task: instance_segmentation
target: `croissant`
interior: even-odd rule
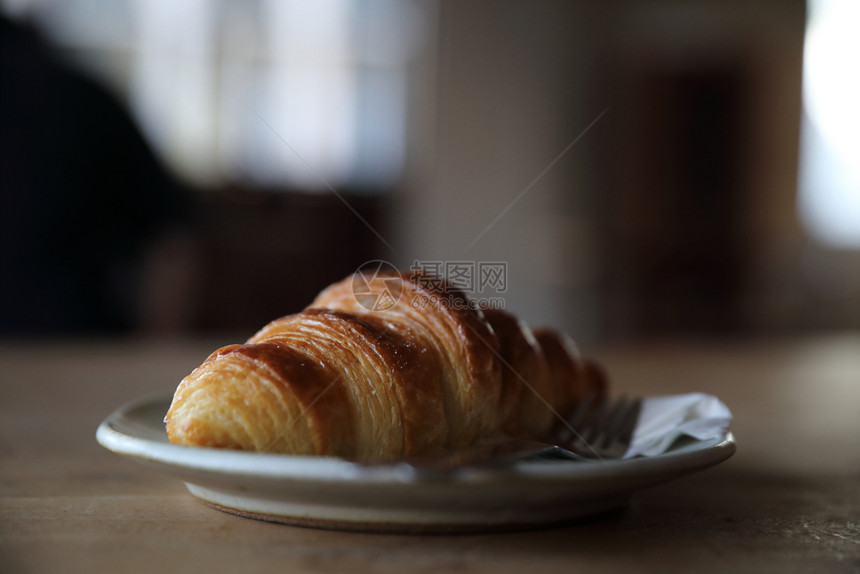
[[[478,311],[466,295],[443,280],[425,275],[390,274],[361,276],[366,293],[391,295],[390,285],[395,282],[397,298],[365,300],[355,289],[353,276],[325,288],[304,311],[272,321],[243,344],[219,348],[178,385],[165,420],[168,439],[174,444],[304,455],[327,455],[362,461],[388,461],[412,455],[426,455],[504,439],[547,438],[562,416],[571,412],[588,393],[605,394],[606,378],[595,363],[584,360],[570,338],[549,329],[533,329],[503,310]]]

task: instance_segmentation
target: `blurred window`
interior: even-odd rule
[[[860,247],[860,104],[860,74],[857,67],[857,58],[860,53],[860,3],[855,0],[811,0],[804,53],[803,110],[799,188],[799,208],[802,221],[812,237],[826,246],[855,249]]]
[[[0,0],[7,15],[33,19],[66,57],[93,71],[123,96],[152,144],[173,169],[195,184],[212,185],[235,183],[325,191],[327,184],[369,191],[387,189],[397,180],[404,163],[407,66],[422,37],[422,19],[417,3],[392,0]]]

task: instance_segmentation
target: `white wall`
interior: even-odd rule
[[[407,266],[414,260],[507,261],[508,269],[506,307],[531,323],[556,326],[579,336],[593,333],[596,321],[588,292],[593,282],[592,233],[582,204],[588,169],[586,162],[603,120],[599,121],[576,143],[560,155],[609,104],[586,101],[590,47],[600,14],[575,2],[445,2],[436,7],[436,49],[426,64],[435,70],[430,96],[419,96],[412,118],[425,128],[413,145],[409,176],[401,199],[396,258],[398,265]]]

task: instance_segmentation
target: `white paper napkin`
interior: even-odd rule
[[[634,433],[630,447],[623,458],[630,458],[636,456],[654,456],[664,452],[681,436],[686,435],[701,440],[713,439],[723,436],[729,428],[732,416],[727,406],[714,396],[701,393],[691,393],[679,395],[647,397],[643,400],[638,423]]]

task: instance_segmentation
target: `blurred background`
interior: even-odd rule
[[[0,334],[4,338],[111,335],[246,337],[271,319],[303,308],[322,287],[351,273],[367,260],[382,259],[406,269],[418,262],[506,262],[505,307],[533,324],[550,324],[586,341],[688,336],[730,337],[860,329],[860,82],[856,68],[860,4],[851,0],[696,1],[330,0],[1,0],[0,56],[0,190],[2,194]]]

